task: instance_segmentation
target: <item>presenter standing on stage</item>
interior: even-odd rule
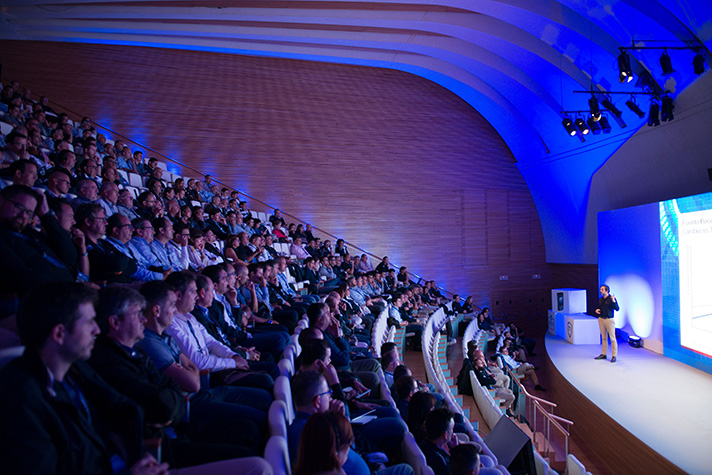
[[[602,339],[602,353],[594,359],[607,359],[607,342],[608,336],[610,336],[612,351],[612,356],[611,363],[617,362],[617,350],[618,348],[615,333],[614,311],[619,310],[619,305],[614,295],[610,294],[610,290],[609,286],[604,284],[600,288],[600,292],[602,296],[599,300],[599,307],[595,310],[599,320],[599,326]]]

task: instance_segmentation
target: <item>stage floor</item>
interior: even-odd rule
[[[634,349],[627,345],[619,344],[618,362],[612,365],[609,360],[593,360],[601,351],[600,345],[573,345],[558,337],[546,335],[546,348],[551,360],[561,374],[585,396],[622,426],[658,453],[690,474],[708,474],[712,472],[712,403],[712,375],[644,349]]]

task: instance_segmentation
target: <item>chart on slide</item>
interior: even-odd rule
[[[692,350],[712,356],[712,209],[694,212],[679,214],[679,264],[680,304],[680,329],[681,345]]]

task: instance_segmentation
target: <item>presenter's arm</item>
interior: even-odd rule
[[[611,296],[610,294],[613,303],[612,308],[613,310],[618,311],[619,309],[619,305],[616,298],[612,293]]]

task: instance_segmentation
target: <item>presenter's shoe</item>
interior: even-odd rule
[[[612,363],[616,363],[617,359],[614,355],[614,358],[613,356],[610,362]]]
[[[594,358],[597,360],[603,360],[607,359],[606,355],[602,354]]]

